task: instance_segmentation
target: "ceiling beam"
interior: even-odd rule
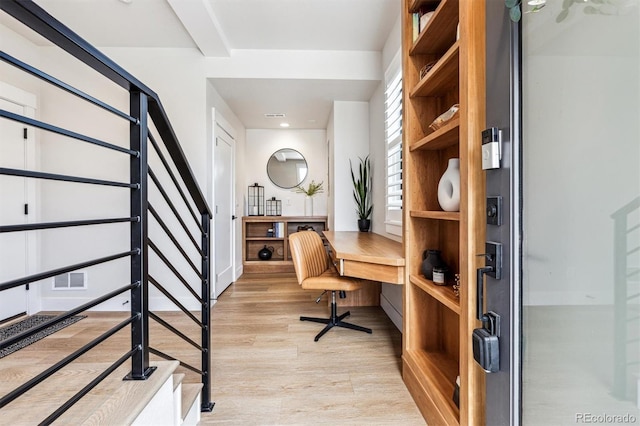
[[[172,9],[204,56],[215,57],[226,56],[230,56],[230,49],[226,38],[208,0],[167,0]]]

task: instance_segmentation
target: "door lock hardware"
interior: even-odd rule
[[[483,315],[483,327],[474,330],[472,336],[472,342],[474,358],[478,364],[482,367],[485,372],[492,373],[499,371],[499,344],[500,322],[500,316],[494,312],[491,311]]]
[[[502,244],[495,242],[485,242],[485,253],[479,254],[477,256],[485,257],[486,261],[486,266],[491,268],[490,270],[486,270],[483,272],[495,279],[501,279],[502,271]]]
[[[502,155],[501,149],[502,135],[502,131],[495,127],[482,130],[482,169],[485,170],[500,168],[500,162]]]
[[[487,224],[499,226],[503,224],[503,212],[502,203],[503,199],[502,196],[488,196],[486,199],[486,210]]]

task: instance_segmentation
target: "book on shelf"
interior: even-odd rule
[[[418,13],[413,13],[412,16],[413,39],[414,43],[416,41],[419,35],[420,31],[420,14]]]
[[[274,237],[279,238],[283,238],[284,236],[284,222],[275,222],[273,223]]]

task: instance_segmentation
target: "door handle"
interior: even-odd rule
[[[477,298],[477,319],[484,322],[485,321],[484,308],[484,274],[487,273],[493,272],[494,268],[491,266],[486,266],[478,269],[477,270],[476,284]]]
[[[238,218],[234,215],[232,215],[231,219],[234,220]]]

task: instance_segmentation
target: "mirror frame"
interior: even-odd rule
[[[266,169],[267,175],[271,183],[280,188],[285,189],[292,189],[302,184],[309,174],[309,169],[308,171],[309,164],[304,155],[295,149],[291,148],[280,148],[270,155],[267,161]],[[307,171],[304,177],[292,186],[284,186],[281,184],[277,183],[271,175],[269,169],[269,165],[277,153],[282,151],[292,151],[300,155],[302,159],[307,167]]]

